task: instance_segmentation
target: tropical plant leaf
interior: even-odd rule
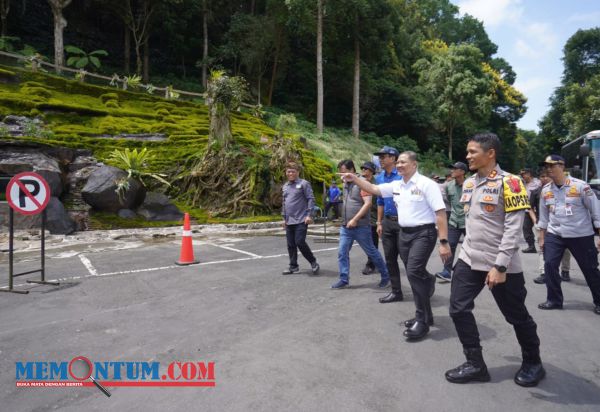
[[[99,49],[101,50],[96,50],[89,53],[88,55],[91,56],[108,56],[108,52],[105,50]]]
[[[99,68],[101,64],[100,63],[99,59],[97,57],[90,55],[88,56],[91,63],[97,68]]]
[[[80,68],[82,68],[86,66],[89,62],[89,60],[87,56],[80,58],[75,65],[75,67]]]
[[[71,66],[75,65],[75,63],[81,58],[78,56],[72,56],[67,59],[67,66]]]
[[[83,55],[85,56],[87,54],[83,50],[75,46],[70,45],[66,45],[68,46],[65,46],[65,51],[67,51],[69,53]]]

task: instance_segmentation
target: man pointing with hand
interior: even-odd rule
[[[364,191],[386,198],[392,197],[396,205],[398,213],[398,223],[401,229],[399,237],[399,253],[405,267],[412,290],[416,307],[415,318],[405,321],[406,329],[403,335],[410,340],[422,339],[428,333],[433,321],[430,299],[435,287],[435,277],[427,272],[426,265],[435,246],[438,233],[440,238],[439,252],[443,262],[451,256],[450,247],[447,238],[447,221],[446,210],[442,195],[436,182],[418,173],[417,168],[417,156],[415,152],[407,151],[400,154],[396,166],[403,179],[387,183],[374,185],[349,173],[340,173],[342,179],[347,182],[353,182]]]

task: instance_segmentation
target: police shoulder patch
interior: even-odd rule
[[[530,208],[527,192],[521,179],[512,175],[503,176],[503,190],[504,208],[505,212],[511,212],[528,209]]]

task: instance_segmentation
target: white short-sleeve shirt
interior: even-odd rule
[[[416,172],[407,183],[403,179],[378,185],[382,197],[393,197],[398,213],[398,222],[401,227],[412,227],[427,224],[436,223],[436,217],[435,212],[441,210],[446,210],[445,204],[443,200],[442,194],[437,183],[430,179]]]

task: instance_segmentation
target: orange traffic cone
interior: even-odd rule
[[[194,257],[192,241],[192,234],[191,230],[189,214],[185,212],[184,217],[184,223],[183,230],[181,251],[179,260],[175,262],[178,265],[190,265],[200,263]]]

